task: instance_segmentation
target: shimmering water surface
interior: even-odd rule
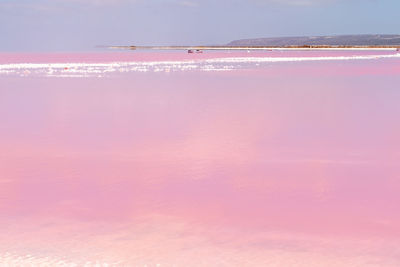
[[[268,53],[211,53],[190,55],[178,53],[42,54],[2,54],[0,61],[0,266],[316,266],[400,266],[400,55],[388,52],[272,52]]]

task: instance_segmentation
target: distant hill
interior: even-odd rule
[[[265,38],[248,39],[236,40],[229,43],[228,46],[291,46],[314,45],[330,45],[334,46],[338,45],[355,46],[386,46],[384,45],[393,46],[400,45],[400,35],[336,35],[332,36],[323,36],[301,37],[287,37]]]

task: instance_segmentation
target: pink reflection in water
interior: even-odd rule
[[[0,262],[11,262],[19,257],[21,262],[55,265],[60,261],[82,265],[87,261],[127,266],[287,266],[396,266],[400,260],[398,245],[400,238],[400,163],[400,113],[398,85],[400,81],[399,59],[368,61],[281,63],[255,69],[240,70],[227,73],[182,72],[172,73],[132,73],[104,78],[88,78],[0,77]],[[139,54],[148,58],[171,57],[171,54]]]
[[[235,57],[309,57],[351,56],[382,55],[390,55],[397,53],[394,51],[359,51],[355,50],[351,51],[310,51],[306,52],[300,51],[253,51],[249,52],[243,51],[227,51],[219,52],[209,51],[199,54],[189,54],[184,51],[175,51],[159,53],[149,52],[129,51],[119,52],[121,51],[111,51],[107,53],[100,53],[96,52],[88,53],[0,53],[0,64],[17,63],[58,63],[81,62],[87,63],[110,62],[133,62],[172,61],[181,61]]]

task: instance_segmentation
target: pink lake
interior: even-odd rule
[[[251,266],[384,266],[400,266],[400,55],[392,52],[298,52],[185,54],[181,53],[126,53],[65,54],[0,54],[0,266]]]

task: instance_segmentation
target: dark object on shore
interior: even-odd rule
[[[198,49],[194,50],[193,49],[189,49],[188,52],[189,54],[196,53],[203,53],[203,51]]]

